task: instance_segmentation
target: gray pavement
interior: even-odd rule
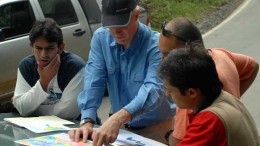
[[[207,48],[220,47],[225,48],[230,51],[244,54],[250,56],[254,57],[260,64],[260,0],[245,0],[245,2],[225,21],[214,29],[204,35],[204,42]],[[260,92],[260,73],[259,73],[254,82],[251,86],[242,97],[242,101],[248,109],[252,115],[256,123],[258,131],[260,135],[260,94],[257,92]]]
[[[240,53],[254,57],[260,64],[260,0],[246,0],[242,5],[233,12],[233,14],[224,21],[221,24],[204,35],[204,42],[207,48],[220,47],[225,48],[230,51]],[[255,81],[247,91],[242,97],[242,101],[246,106],[252,115],[255,121],[260,135],[260,96],[258,92],[260,92],[260,75],[258,75]],[[98,112],[98,113],[102,120],[102,122],[107,119],[110,107],[110,102],[106,96],[103,100],[101,107]]]

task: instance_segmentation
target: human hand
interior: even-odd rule
[[[117,119],[117,117],[113,115],[104,123],[103,123],[101,127],[94,131],[92,135],[93,142],[93,146],[97,146],[108,145],[109,143],[113,143],[116,139],[118,135],[121,125]]]
[[[39,74],[40,78],[39,80],[43,89],[46,91],[49,83],[57,73],[59,69],[60,64],[61,60],[60,62],[60,56],[58,53],[51,61],[47,66],[43,66],[43,64],[39,61],[37,61],[38,66],[37,70]]]
[[[87,123],[83,124],[80,128],[73,129],[69,131],[68,132],[69,136],[73,141],[78,142],[79,142],[81,136],[81,134],[83,138],[82,139],[83,142],[85,142],[89,139],[87,138],[92,135],[93,131],[93,124],[89,123]]]

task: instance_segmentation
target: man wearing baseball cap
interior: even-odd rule
[[[140,10],[137,4],[136,0],[102,0],[102,23],[103,27],[98,29],[94,34],[91,43],[91,49],[86,66],[86,76],[84,84],[84,90],[78,95],[78,104],[81,110],[81,124],[80,128],[69,131],[69,134],[72,140],[78,141],[81,134],[85,142],[90,135],[93,140],[93,145],[106,145],[115,141],[118,135],[119,129],[124,126],[129,130],[155,140],[166,143],[164,139],[164,135],[172,126],[171,122],[175,113],[175,105],[166,98],[164,93],[163,82],[157,75],[157,69],[162,56],[158,48],[158,41],[159,33],[152,30],[147,26],[138,21]],[[104,93],[106,83],[107,85],[113,115],[108,118],[98,130],[93,130],[93,128],[97,114],[97,110],[101,103]]]

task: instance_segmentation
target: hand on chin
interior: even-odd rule
[[[42,67],[41,68],[45,67],[50,63],[47,61],[37,61],[38,67]]]

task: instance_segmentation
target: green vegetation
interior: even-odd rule
[[[209,13],[215,10],[220,6],[227,3],[227,2],[231,0],[139,0],[139,4],[148,10],[149,17],[151,18],[151,25],[153,29],[158,30],[159,30],[161,25],[164,21],[168,21],[176,17],[181,16],[187,17],[189,19],[193,22],[197,22],[203,18]]]

